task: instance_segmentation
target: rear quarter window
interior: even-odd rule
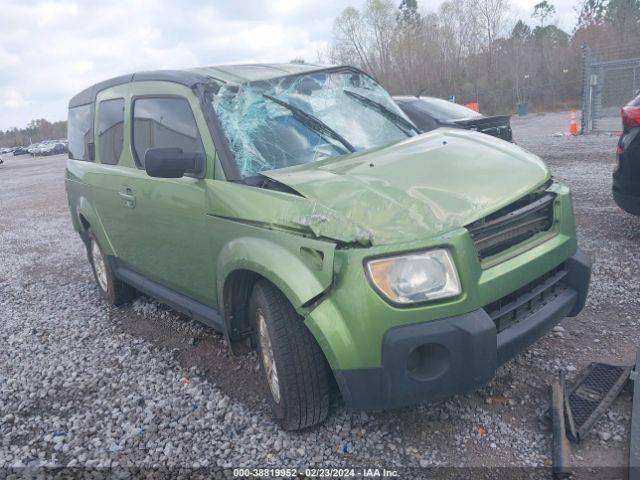
[[[98,123],[99,154],[98,158],[101,163],[113,165],[117,164],[123,149],[124,103],[124,99],[113,99],[100,102],[98,108],[97,125]]]
[[[86,104],[69,109],[68,118],[68,142],[69,158],[79,160],[90,160],[88,146],[90,139],[91,123],[91,104]]]

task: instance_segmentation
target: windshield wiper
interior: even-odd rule
[[[419,134],[422,132],[410,122],[380,103],[354,92],[348,90],[344,90],[344,93],[362,104],[375,110],[391,121],[402,130],[412,130]]]
[[[350,152],[355,152],[356,150],[346,139],[336,132],[323,122],[314,116],[305,112],[299,108],[285,102],[267,94],[263,94],[264,97],[291,111],[296,119],[309,128],[326,137],[330,137],[339,142]]]

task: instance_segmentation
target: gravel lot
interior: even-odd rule
[[[297,434],[281,431],[269,418],[255,355],[230,358],[221,336],[144,297],[120,308],[110,308],[99,298],[81,240],[71,229],[63,183],[65,157],[32,158],[6,156],[0,171],[0,416],[0,466],[169,467],[192,468],[346,466],[401,468],[449,466],[549,466],[551,434],[539,424],[538,414],[548,406],[550,380],[559,367],[567,369],[570,377],[593,360],[631,365],[639,338],[640,268],[636,258],[640,239],[640,219],[625,214],[614,205],[609,192],[617,137],[603,135],[584,137],[552,136],[567,131],[569,114],[546,114],[513,119],[515,141],[547,160],[555,176],[572,186],[581,247],[594,258],[593,280],[587,307],[579,317],[564,320],[561,326],[499,371],[494,381],[483,390],[436,405],[422,405],[389,412],[350,413],[336,397],[326,424]],[[586,467],[623,466],[627,464],[631,402],[630,393],[623,393],[606,416],[597,423],[590,437],[573,450],[573,464]]]

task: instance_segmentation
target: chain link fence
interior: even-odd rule
[[[583,134],[590,133],[598,133],[617,132],[621,131],[620,108],[637,95],[640,88],[640,47],[623,49],[615,48],[595,52],[586,44],[582,46],[583,63],[583,84],[581,130]]]

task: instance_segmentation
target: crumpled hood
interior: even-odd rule
[[[438,129],[380,149],[281,170],[264,172],[262,174],[295,190],[305,197],[333,211],[351,222],[368,237],[368,244],[384,244],[425,238],[464,226],[505,206],[543,184],[550,177],[547,168],[539,158],[512,144],[479,133],[453,129]],[[299,219],[313,229],[314,223],[333,222],[330,216]]]

